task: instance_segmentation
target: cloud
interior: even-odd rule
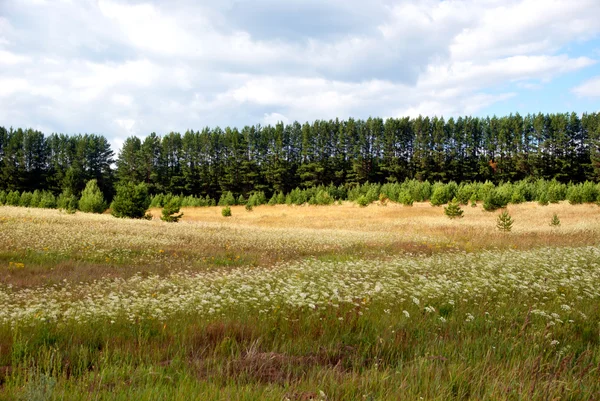
[[[183,0],[85,0],[75,1],[5,0],[0,3],[0,120],[10,125],[40,127],[49,132],[94,132],[106,135],[117,147],[127,136],[180,131],[218,125],[272,124],[281,121],[422,114],[452,116],[479,113],[509,100],[521,105],[521,92],[551,86],[556,78],[597,67],[594,49],[598,49],[600,3],[594,0],[569,1],[565,0],[375,0],[371,3],[357,0],[289,0],[225,0],[218,2]],[[598,96],[598,77],[572,90],[574,95],[583,97]],[[589,52],[581,51],[583,45],[593,43]],[[569,50],[572,46],[581,48],[578,54]]]
[[[584,82],[580,85],[572,89],[572,92],[581,97],[600,97],[600,75],[590,79]]]

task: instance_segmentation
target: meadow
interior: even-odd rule
[[[411,206],[374,203],[365,208],[350,202],[325,206],[261,205],[248,212],[243,206],[231,206],[232,217],[222,217],[220,207],[184,208],[180,223],[160,222],[160,209],[151,209],[154,220],[117,219],[108,214],[64,213],[57,210],[0,206],[0,400],[433,400],[600,400],[600,207],[592,204],[569,204],[564,201],[543,206],[534,201],[507,206],[515,222],[511,232],[499,232],[495,226],[498,212],[485,212],[482,207],[463,206],[464,218],[448,220],[442,208],[416,202]],[[549,225],[553,214],[560,216],[560,226]]]

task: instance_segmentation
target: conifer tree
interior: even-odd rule
[[[505,210],[500,214],[498,215],[496,227],[501,231],[506,232],[510,232],[512,228],[513,222],[514,222],[511,217],[507,210]]]
[[[98,188],[97,179],[92,180],[88,181],[85,188],[82,192],[81,198],[79,201],[79,208],[82,212],[91,213],[102,213],[106,210],[107,206],[102,193],[99,187]]]
[[[461,218],[463,217],[463,211],[460,207],[460,205],[457,199],[453,197],[453,200],[449,203],[447,207],[444,207],[444,212],[450,219]]]
[[[183,213],[179,213],[180,211],[180,202],[177,198],[172,198],[163,208],[162,212],[161,219],[166,222],[178,222],[183,215]]]

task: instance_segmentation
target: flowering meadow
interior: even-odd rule
[[[442,229],[380,230],[346,221],[343,229],[318,226],[322,223],[270,227],[259,213],[262,206],[254,211],[251,220],[161,222],[122,220],[106,215],[62,214],[57,211],[0,207],[0,265],[3,271],[0,287],[0,399],[55,400],[155,400],[159,399],[246,400],[512,400],[600,400],[600,249],[596,225],[567,219],[562,233],[548,227],[525,247],[520,239],[532,233],[522,232],[489,235],[498,240],[497,246],[477,241],[461,221],[450,232],[441,214]],[[313,214],[299,210],[288,211],[317,219]],[[367,213],[371,206],[353,213]]]

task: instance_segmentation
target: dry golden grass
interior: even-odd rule
[[[80,213],[69,215],[53,210],[0,207],[0,264],[5,266],[0,281],[22,287],[59,282],[65,278],[76,281],[86,281],[99,277],[128,277],[137,272],[164,274],[185,270],[195,271],[244,265],[265,266],[311,256],[323,258],[384,258],[400,254],[425,254],[486,249],[528,249],[537,247],[596,245],[600,243],[600,207],[593,205],[552,204],[544,207],[534,203],[511,205],[508,209],[515,221],[512,233],[501,233],[495,228],[498,212],[486,212],[480,207],[464,207],[464,218],[451,220],[444,215],[443,208],[423,203],[409,207],[393,204],[382,206],[376,204],[363,208],[348,202],[342,205],[326,206],[260,206],[249,212],[242,206],[232,207],[232,217],[222,217],[220,207],[198,208],[183,208],[184,218],[177,224],[159,221],[160,209],[151,210],[155,217],[153,221],[118,219],[111,216]],[[548,223],[555,212],[561,220],[561,226],[552,228]],[[23,262],[27,268],[18,268]]]

